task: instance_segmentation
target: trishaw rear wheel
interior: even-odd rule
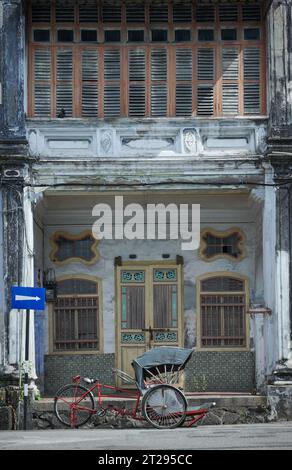
[[[145,419],[153,426],[160,429],[171,429],[182,425],[186,418],[187,403],[185,397],[182,392],[175,387],[165,384],[160,384],[152,387],[146,392],[142,400],[142,412]]]
[[[78,384],[70,384],[63,387],[57,391],[54,402],[54,411],[57,418],[63,425],[73,428],[79,428],[88,422],[95,410],[94,398],[92,393],[86,388]]]

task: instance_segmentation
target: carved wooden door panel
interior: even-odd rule
[[[151,348],[164,345],[181,346],[183,338],[182,323],[182,298],[181,294],[182,270],[182,265],[170,265],[149,264],[145,265],[132,265],[117,267],[117,308],[116,339],[117,367],[133,376],[133,370],[131,363],[134,358]]]

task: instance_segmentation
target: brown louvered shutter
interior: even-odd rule
[[[167,23],[168,21],[168,6],[167,2],[162,2],[158,3],[154,3],[150,4],[149,10],[150,18],[150,23]]]
[[[145,84],[146,76],[146,72],[145,68],[146,64],[146,58],[145,49],[141,48],[129,49],[128,63],[129,85],[129,117],[141,117],[145,116],[146,106],[146,88]]]
[[[193,53],[191,48],[178,48],[176,51],[176,99],[176,116],[191,116],[193,111],[193,87],[192,83],[193,75],[193,59],[192,57]]]
[[[188,23],[192,22],[192,4],[190,3],[174,2],[173,7],[173,22],[176,23]]]
[[[128,3],[130,4],[126,4],[126,19],[127,23],[144,23],[145,21],[145,6],[142,2],[142,4],[135,3],[135,4]]]
[[[121,23],[121,5],[117,2],[104,2],[102,6],[102,19],[104,23]]]
[[[220,4],[219,7],[219,17],[220,21],[225,22],[237,22],[238,20],[238,6],[237,4],[233,4],[227,3],[229,4]]]
[[[120,48],[113,49],[107,48],[104,51],[104,102],[103,100],[104,108],[104,117],[119,117],[121,110],[120,86],[121,72],[121,67]]]
[[[196,21],[199,23],[213,23],[215,20],[215,9],[214,5],[208,4],[207,6],[206,4],[202,5],[198,4],[196,7]]]
[[[52,76],[51,71],[51,50],[43,48],[38,48],[34,50],[34,115],[37,117],[49,117],[51,114],[51,80]]]
[[[244,113],[249,114],[260,113],[261,104],[260,99],[260,49],[257,47],[250,47],[244,49],[243,53],[244,61]]]
[[[98,51],[95,49],[82,50],[82,116],[87,117],[97,117],[98,113]]]
[[[57,74],[56,107],[57,111],[57,115],[63,111],[64,109],[66,117],[71,117],[73,113],[73,53],[72,49],[66,48],[61,48],[57,50]]]
[[[98,6],[96,0],[86,0],[88,1],[79,4],[79,22],[82,23],[94,23],[98,22]]]
[[[167,80],[168,54],[166,48],[152,48],[151,51],[151,115],[156,117],[161,116],[167,116]]]
[[[31,12],[32,22],[35,23],[50,23],[51,19],[51,7],[49,3],[45,2],[33,1],[32,4]]]
[[[221,63],[222,67],[222,108],[223,114],[238,114],[239,98],[239,49],[235,47],[224,47],[222,50],[222,59]]]
[[[75,19],[75,4],[74,0],[56,0],[56,22],[59,23],[74,23]]]
[[[214,92],[215,70],[214,52],[215,52],[213,48],[198,48],[197,67],[197,77],[198,81],[197,92],[197,116],[206,116],[213,115],[214,111]]]

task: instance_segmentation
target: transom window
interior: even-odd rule
[[[217,231],[210,229],[204,229],[201,234],[201,240],[200,253],[201,257],[208,261],[218,258],[226,257],[235,260],[239,261],[244,257],[245,253],[244,243],[245,241],[245,237],[242,231],[235,228],[224,231]]]
[[[247,331],[246,308],[247,302],[246,281],[235,277],[226,275],[222,276],[215,275],[199,281],[200,296],[199,300],[200,304],[199,340],[201,348],[242,348],[247,347]]]
[[[81,351],[100,350],[100,329],[99,324],[100,320],[99,297],[99,287],[96,281],[80,278],[68,278],[57,283],[57,299],[54,304],[53,319],[53,335],[54,351]]]
[[[194,1],[175,2],[145,2],[117,1],[111,2],[95,0],[54,0],[50,2],[40,0],[32,2],[29,8],[29,117],[97,117],[101,118],[126,117],[218,116],[265,114],[264,36],[261,7],[258,3],[201,4]]]
[[[91,264],[97,261],[98,253],[96,248],[98,242],[94,238],[91,232],[87,231],[80,234],[72,234],[61,231],[55,233],[51,239],[52,251],[50,255],[51,260],[56,263],[64,263],[69,261],[73,262],[80,261],[87,264]]]

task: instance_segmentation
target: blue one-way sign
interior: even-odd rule
[[[19,309],[44,310],[45,310],[45,288],[20,287],[12,287],[12,308]]]

